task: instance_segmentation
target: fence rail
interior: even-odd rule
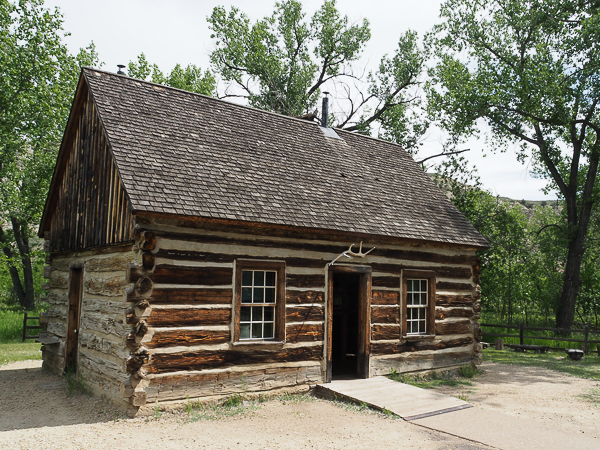
[[[41,319],[41,316],[33,317],[29,317],[27,312],[25,310],[24,314],[23,329],[22,340],[24,343],[26,339],[35,339],[39,338],[39,331],[37,335],[31,335],[27,334],[27,330],[34,330],[32,329],[38,330],[46,328],[41,325],[28,325],[27,323],[28,321],[39,320]]]
[[[587,354],[589,350],[589,344],[600,344],[600,340],[589,340],[589,334],[596,334],[600,335],[600,330],[590,329],[588,325],[585,325],[583,329],[569,329],[559,328],[537,327],[532,327],[524,326],[523,322],[518,325],[508,325],[498,324],[480,323],[481,327],[499,328],[508,329],[518,329],[520,334],[490,333],[483,333],[488,336],[519,338],[519,344],[524,346],[524,339],[529,339],[550,340],[560,342],[569,342],[582,343],[584,352]],[[558,333],[583,333],[584,339],[570,338],[559,336],[526,336],[524,331],[548,331]]]

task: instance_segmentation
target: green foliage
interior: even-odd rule
[[[148,80],[160,84],[209,96],[214,96],[216,92],[216,81],[214,75],[208,69],[203,73],[200,67],[191,64],[184,68],[179,64],[174,67],[170,73],[166,75],[160,70],[156,64],[150,65],[143,52],[138,57],[138,62],[131,61],[128,65],[128,75],[142,80]]]
[[[556,190],[565,203],[562,229],[566,252],[561,291],[556,313],[557,325],[568,328],[573,324],[580,281],[580,272],[590,218],[599,199],[600,189],[596,179],[600,153],[600,55],[596,47],[600,33],[600,3],[575,0],[483,0],[475,2],[468,0],[446,0],[440,11],[444,22],[435,28],[428,41],[438,63],[430,72],[432,79],[428,92],[430,114],[448,131],[455,142],[479,133],[481,119],[488,124],[495,147],[503,149],[515,144],[519,145],[518,161],[532,164],[535,175],[548,179],[548,190]]]
[[[20,343],[0,343],[0,365],[4,365],[16,362],[30,360],[42,360],[41,348],[41,344],[37,343],[29,342]]]
[[[342,104],[342,110],[330,110],[333,126],[363,133],[379,133],[380,137],[399,143],[408,149],[417,148],[429,125],[419,112],[421,105],[418,93],[425,57],[419,46],[416,33],[409,31],[401,35],[393,56],[384,55],[376,72],[362,76],[356,75],[353,69],[371,35],[369,24],[366,19],[356,24],[350,24],[348,18],[340,13],[334,0],[325,1],[309,21],[298,0],[288,0],[275,3],[273,15],[253,23],[245,13],[233,6],[228,12],[224,7],[216,7],[208,20],[216,48],[210,56],[214,69],[228,84],[224,97],[245,97],[252,106],[287,115],[298,116],[314,110],[323,89],[333,92],[335,104]],[[361,91],[356,92],[355,81],[364,86]]]
[[[84,380],[80,373],[75,374],[71,373],[67,373],[65,378],[66,382],[67,392],[67,396],[70,397],[74,395],[91,395],[91,390]]]
[[[1,263],[9,272],[15,293],[23,307],[33,308],[35,282],[32,267],[41,256],[40,250],[32,239],[41,216],[62,135],[68,115],[72,97],[76,87],[80,65],[92,65],[98,61],[93,43],[76,56],[70,55],[63,43],[62,17],[58,9],[51,11],[43,7],[43,0],[20,1],[16,5],[4,0],[0,0],[0,68],[0,178],[2,182],[0,186],[0,246],[3,255]]]
[[[21,342],[22,338],[24,311],[17,305],[10,306],[0,302],[0,343],[4,343]],[[34,310],[29,313],[30,316],[39,317],[39,314],[46,309],[47,305],[39,302]],[[28,321],[28,325],[38,325],[39,321]],[[31,335],[32,331],[29,332]]]
[[[549,353],[545,354],[523,353],[519,353],[511,351],[500,351],[489,349],[483,351],[484,361],[506,364],[514,364],[518,365],[539,367],[564,373],[580,378],[600,380],[600,358],[596,356],[590,356],[577,361],[571,360],[565,353]]]

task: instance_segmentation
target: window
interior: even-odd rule
[[[403,281],[403,305],[402,332],[403,336],[435,335],[435,273],[430,271],[412,271],[408,270],[404,272]]]
[[[284,263],[272,262],[248,261],[244,260],[236,262],[236,284],[235,323],[234,341],[272,340],[283,341],[285,337],[285,310],[284,287],[285,276]]]

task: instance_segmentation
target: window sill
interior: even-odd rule
[[[410,342],[418,341],[431,340],[435,339],[436,335],[407,335],[402,337],[403,340]]]
[[[233,347],[245,347],[266,346],[271,346],[277,348],[282,348],[285,342],[281,341],[271,340],[245,340],[233,342]]]

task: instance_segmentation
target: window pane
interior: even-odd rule
[[[419,318],[423,320],[425,319],[425,309],[421,308],[420,310],[419,308]]]
[[[264,278],[265,272],[263,271],[254,271],[254,286],[264,286]]]
[[[274,338],[274,324],[272,323],[265,323],[264,326],[264,338]]]
[[[413,285],[412,280],[407,280],[407,292],[409,292],[409,293],[413,291]]]
[[[425,292],[421,294],[421,304],[423,305],[427,305],[427,293]]]
[[[245,322],[247,322],[251,320],[251,313],[250,312],[251,308],[249,307],[241,307],[240,314],[240,321]]]
[[[264,288],[260,287],[261,288],[254,288],[254,303],[263,303],[264,297]]]
[[[266,322],[273,321],[274,319],[274,307],[265,307],[264,310],[264,321]]]
[[[251,303],[252,301],[252,288],[242,288],[242,303]]]
[[[252,286],[252,271],[242,271],[242,286]]]
[[[250,325],[249,323],[247,324],[240,324],[240,339],[249,339],[250,337]]]
[[[266,272],[266,281],[265,286],[275,286],[275,284],[276,272]]]
[[[421,280],[421,291],[426,292],[427,292],[427,280]]]
[[[413,303],[413,294],[409,292],[408,294],[407,292],[407,305],[412,305]]]
[[[275,288],[265,288],[265,295],[264,302],[267,303],[274,303],[275,301]]]
[[[252,326],[252,338],[262,338],[262,323],[253,323]]]
[[[263,308],[261,307],[253,307],[252,310],[252,321],[255,322],[262,321],[263,319]]]

